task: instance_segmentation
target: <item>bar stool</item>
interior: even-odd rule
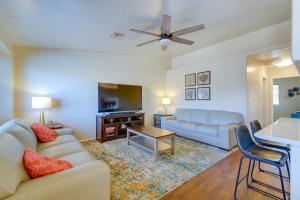
[[[250,122],[251,132],[252,136],[256,143],[265,147],[268,147],[277,149],[282,150],[287,153],[290,162],[290,146],[288,145],[283,144],[276,142],[274,142],[266,140],[261,139],[256,137],[255,134],[256,132],[261,130],[263,128],[258,120],[254,120]],[[262,172],[274,175],[279,176],[278,174],[265,170],[261,168],[261,164],[259,162],[259,170]],[[287,163],[288,172],[288,176],[290,175],[289,172],[289,168]],[[290,178],[288,177],[283,177],[288,179]]]
[[[237,128],[235,128],[235,133],[238,147],[243,155],[240,160],[237,177],[235,186],[234,195],[234,199],[237,199],[236,195],[238,186],[242,181],[246,178],[247,187],[255,191],[259,192],[268,196],[275,199],[279,199],[286,200],[289,193],[285,191],[282,172],[281,167],[284,167],[286,164],[288,159],[288,155],[283,152],[262,147],[255,144],[252,139],[250,133],[246,125],[241,125]],[[278,169],[281,185],[281,189],[278,188],[271,185],[269,185],[258,180],[253,178],[253,172],[256,161],[259,162],[274,166]],[[252,183],[253,182],[282,193],[283,198],[281,198],[263,190],[254,186],[254,185],[249,183],[249,177]],[[240,174],[242,163],[245,158],[249,159],[247,174],[240,181]],[[250,168],[252,173],[250,175]],[[251,168],[252,163],[252,170]]]

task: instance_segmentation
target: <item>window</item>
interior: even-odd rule
[[[275,84],[273,86],[273,105],[279,105],[279,85]]]

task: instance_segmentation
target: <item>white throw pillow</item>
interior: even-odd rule
[[[17,188],[21,182],[30,179],[23,165],[23,156],[25,147],[13,136],[6,133],[0,134],[0,192],[0,199],[4,198],[10,195],[14,194]]]

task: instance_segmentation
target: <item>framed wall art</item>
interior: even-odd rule
[[[192,73],[194,74],[189,74],[185,75],[185,87],[194,86],[196,86],[196,73]]]
[[[209,71],[204,71],[206,72],[201,72],[197,73],[197,84],[200,85],[210,85],[211,81],[211,72]]]
[[[198,87],[197,90],[197,99],[200,100],[211,100],[211,88],[209,87]]]
[[[186,88],[185,91],[185,100],[196,100],[196,88]]]

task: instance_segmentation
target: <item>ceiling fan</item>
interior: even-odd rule
[[[142,46],[153,42],[159,41],[161,46],[161,50],[163,51],[167,49],[167,46],[171,44],[171,42],[174,42],[188,45],[192,45],[194,42],[190,40],[184,39],[177,36],[179,36],[201,30],[205,28],[205,25],[203,24],[198,25],[186,28],[173,32],[171,32],[171,16],[165,15],[163,15],[162,25],[161,28],[161,32],[160,34],[134,29],[130,29],[130,31],[131,31],[144,34],[154,36],[159,38],[155,39],[136,45],[138,46]]]

